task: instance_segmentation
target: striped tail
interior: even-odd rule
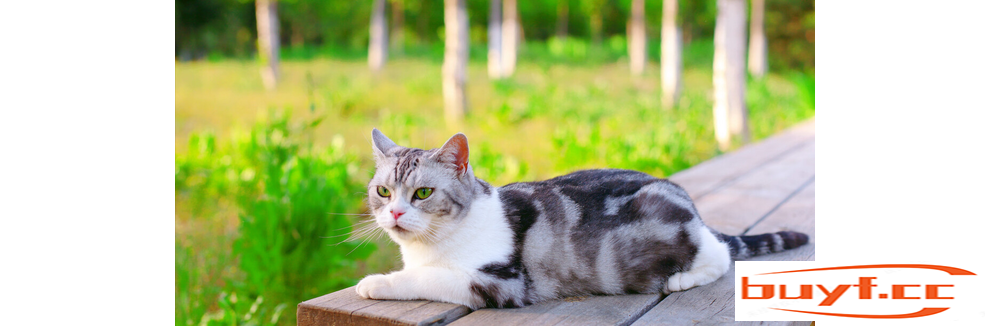
[[[729,236],[713,230],[714,233],[720,242],[727,244],[730,249],[730,254],[734,260],[739,260],[751,257],[770,253],[774,253],[798,247],[807,243],[809,239],[807,234],[797,232],[787,231],[746,236]]]

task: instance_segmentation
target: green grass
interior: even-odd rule
[[[513,79],[488,81],[486,63],[476,58],[469,65],[468,93],[470,114],[462,126],[447,126],[443,119],[439,60],[414,55],[390,59],[384,71],[372,75],[361,58],[312,55],[310,60],[292,60],[282,63],[279,89],[269,92],[263,89],[255,62],[235,61],[176,63],[176,324],[199,324],[206,316],[217,324],[241,321],[294,323],[294,304],[318,293],[347,286],[366,274],[398,269],[397,247],[379,238],[376,251],[340,256],[332,249],[322,254],[337,260],[306,269],[307,254],[315,255],[342,240],[329,237],[348,232],[346,225],[357,220],[349,214],[363,213],[364,184],[373,172],[370,131],[375,126],[402,146],[436,148],[457,131],[468,135],[476,175],[497,185],[548,178],[579,169],[606,167],[636,169],[663,178],[719,154],[712,129],[711,75],[710,42],[696,42],[685,50],[684,95],[674,109],[660,109],[659,69],[654,57],[644,77],[631,77],[627,62],[610,49],[598,50],[585,62],[579,57],[581,44],[526,44]],[[814,115],[814,76],[770,74],[766,79],[749,81],[747,96],[754,142]],[[263,238],[280,247],[293,242],[310,249],[267,250],[267,245],[248,245]],[[291,139],[291,147],[271,146],[273,137]],[[325,218],[333,227],[304,224],[304,220]],[[277,261],[280,269],[266,269],[256,263]],[[289,279],[285,271],[306,274],[305,278]],[[286,112],[286,117],[269,115],[272,108]],[[270,159],[274,152],[286,156],[279,161]],[[286,216],[289,222],[264,224]],[[280,286],[267,287],[269,275]],[[283,183],[265,184],[264,177]],[[247,168],[255,177],[246,179]]]

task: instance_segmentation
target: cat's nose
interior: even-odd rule
[[[405,212],[393,210],[391,212],[395,220],[398,220],[400,216],[404,214]]]

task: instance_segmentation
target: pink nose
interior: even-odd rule
[[[393,211],[395,210],[391,211],[391,212],[395,220],[398,220],[400,216],[404,214],[404,212],[398,211]]]

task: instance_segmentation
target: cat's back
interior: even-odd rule
[[[571,191],[608,194],[622,194],[630,191],[634,192],[643,186],[652,183],[665,181],[642,172],[622,169],[594,169],[577,171],[550,179],[540,181],[512,183],[501,187],[500,191],[519,191],[528,192],[532,190],[565,189]]]
[[[684,224],[696,218],[696,212],[686,192],[677,185],[641,172],[616,169],[579,171],[543,181],[516,183],[500,187],[498,191],[502,203],[506,220],[515,232],[516,254],[533,280],[536,297],[547,298],[559,294],[567,295],[633,292],[653,292],[665,278],[689,262],[695,248],[688,238]],[[625,266],[629,262],[640,262],[642,266]],[[626,276],[622,271],[637,271]]]
[[[590,210],[586,213],[595,213],[593,208],[607,208],[608,204],[616,204],[630,200],[632,195],[642,191],[645,187],[654,188],[660,193],[674,194],[680,197],[687,197],[686,192],[679,186],[665,179],[660,179],[645,173],[637,171],[618,169],[595,169],[591,170],[583,170],[541,181],[512,183],[499,188],[499,194],[504,204],[510,207],[535,201],[552,201],[563,196],[577,204]]]

